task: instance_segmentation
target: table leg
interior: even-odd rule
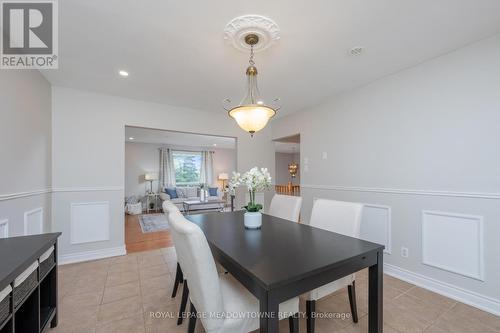
[[[377,254],[377,264],[369,267],[369,301],[368,309],[369,333],[383,333],[383,251],[379,251]]]
[[[279,318],[278,314],[279,308],[279,304],[272,296],[269,292],[263,292],[263,296],[259,299],[260,305],[260,333],[279,333]]]

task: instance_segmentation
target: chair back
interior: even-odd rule
[[[176,205],[171,202],[172,201],[165,200],[162,204],[162,206],[164,213],[168,213],[174,211],[179,211],[179,210]]]
[[[295,222],[299,221],[302,199],[301,197],[295,196],[283,195],[275,194],[271,202],[268,214],[276,217],[288,220]]]
[[[363,205],[359,203],[339,201],[324,199],[318,199],[314,202],[310,221],[310,225],[315,227],[352,237],[359,238]]]
[[[199,312],[210,314],[222,314],[224,309],[219,279],[214,259],[207,241],[201,229],[193,223],[185,219],[182,214],[173,213],[169,215],[171,232],[175,245],[177,254],[182,268],[186,273],[188,277],[188,282],[191,301]],[[210,331],[215,330],[223,324],[223,320],[214,316],[201,316],[202,323],[206,331]]]

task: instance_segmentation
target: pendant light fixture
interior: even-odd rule
[[[231,100],[227,98],[224,102],[230,107],[224,107],[230,117],[233,118],[242,129],[250,133],[252,137],[257,132],[263,129],[280,108],[268,105],[267,106],[261,98],[257,83],[257,78],[258,72],[254,60],[254,47],[259,41],[258,35],[250,33],[244,37],[244,42],[250,46],[250,54],[249,65],[246,70],[247,82],[247,87],[246,94],[238,105],[230,108]],[[272,101],[275,102],[279,101],[279,98]]]
[[[298,165],[295,161],[295,147],[292,147],[292,164],[291,162],[288,166],[288,170],[290,175],[292,179],[295,178],[296,178],[298,171]]]

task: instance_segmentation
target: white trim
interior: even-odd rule
[[[52,193],[50,188],[46,188],[46,189],[35,190],[31,191],[22,192],[6,194],[0,194],[0,201],[4,201],[9,200],[26,197],[34,196],[48,193]]]
[[[2,219],[4,220],[0,220],[0,228],[3,225],[5,225],[5,228],[3,230],[3,235],[0,235],[0,238],[8,238],[9,236],[9,220],[7,219]]]
[[[422,210],[422,219],[421,223],[422,233],[421,245],[422,253],[422,264],[461,275],[462,276],[482,281],[484,281],[484,252],[483,229],[483,216],[471,215],[457,213],[438,211]],[[452,217],[476,221],[478,224],[478,233],[479,233],[477,241],[479,249],[477,261],[479,266],[477,274],[469,274],[444,265],[431,262],[426,256],[425,252],[426,246],[424,234],[425,235],[426,216],[430,215]]]
[[[118,256],[126,255],[126,250],[125,246],[118,246],[120,247],[109,248],[97,250],[85,251],[74,253],[63,254],[59,255],[58,260],[58,264],[62,265],[81,262],[100,259]]]
[[[87,192],[110,191],[123,191],[125,186],[104,186],[102,187],[72,187],[50,188],[23,192],[3,194],[0,194],[0,201],[4,201],[21,198],[46,194],[62,192]]]
[[[44,211],[43,207],[40,207],[29,211],[26,211],[24,214],[24,235],[28,235],[28,216],[36,213],[40,213],[41,218],[40,223],[40,227],[42,234],[44,230]]]
[[[409,271],[400,267],[385,263],[384,266],[384,273],[410,283],[429,290],[458,301],[480,309],[496,315],[500,315],[500,300],[476,293],[445,282],[440,281],[420,274]]]
[[[109,191],[123,191],[125,187],[121,186],[105,186],[101,187],[74,187],[54,188],[53,187],[52,192],[56,193],[61,192],[88,192]]]
[[[363,203],[363,206],[384,209],[388,210],[387,228],[387,232],[386,236],[388,241],[388,243],[385,249],[384,248],[384,253],[391,254],[392,254],[392,210],[391,206],[384,205],[374,204]]]
[[[500,199],[500,193],[478,192],[462,192],[446,191],[424,190],[401,189],[387,188],[379,188],[357,187],[337,186],[304,184],[300,184],[302,188],[342,191],[367,192],[397,194],[428,196],[455,197],[469,198],[484,199]]]
[[[91,243],[95,242],[108,241],[110,240],[110,235],[111,213],[110,201],[98,201],[96,202],[72,202],[70,205],[70,244],[74,245],[75,244]],[[107,223],[105,231],[103,238],[91,240],[81,241],[76,241],[77,237],[75,233],[75,229],[73,228],[74,224],[74,208],[80,206],[90,206],[93,205],[106,205],[108,213],[107,219]]]

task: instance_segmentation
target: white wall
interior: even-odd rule
[[[159,149],[161,145],[145,143],[135,143],[125,142],[125,196],[130,196],[134,195],[140,197],[144,196],[145,192],[150,189],[150,182],[145,182],[144,177],[145,173],[153,172],[158,174],[159,164]],[[157,193],[158,181],[153,181],[153,191]]]
[[[215,135],[232,136],[237,138],[237,165],[239,170],[246,170],[255,165],[268,167],[274,176],[274,147],[270,140],[270,130],[266,129],[252,138],[238,127],[223,111],[219,113],[201,111],[152,103],[59,87],[53,87],[53,228],[64,232],[60,243],[61,259],[68,261],[91,258],[107,254],[111,255],[124,252],[124,216],[123,209],[125,174],[125,125]],[[93,202],[107,202],[109,207],[109,218],[102,216],[100,235],[109,229],[109,240],[75,244],[71,242],[71,203],[88,203],[91,211]]]
[[[43,225],[43,231],[50,231],[50,223],[51,149],[51,90],[49,82],[37,71],[27,70],[1,70],[0,75],[0,154],[1,158],[0,169],[0,222],[8,220],[9,236],[19,236],[24,234],[24,213],[42,208],[41,216]],[[33,212],[32,216],[40,213]]]
[[[500,35],[491,38],[337,96],[324,104],[272,122],[273,137],[278,138],[297,133],[301,134],[301,172],[304,201],[303,219],[309,218],[314,196],[386,205],[392,208],[392,254],[386,256],[388,271],[414,281],[493,312],[500,313],[500,266],[498,262],[500,226],[500,157],[499,153],[500,133]],[[439,233],[443,243],[430,245],[433,255],[448,254],[447,264],[453,265],[453,257],[463,260],[463,267],[470,264],[480,267],[483,260],[484,282],[442,269],[422,264],[423,244],[431,244],[422,239],[423,210],[442,211],[483,217],[483,242],[478,238],[470,239],[463,217],[449,217],[454,228],[439,230],[437,223],[431,225]],[[409,249],[409,258],[402,258],[399,251],[403,245]],[[391,219],[389,214],[384,227],[390,227]],[[472,258],[469,254],[477,250],[479,254]],[[327,159],[323,159],[323,152],[327,153]]]
[[[149,189],[150,183],[144,181],[144,173],[149,172],[159,173],[159,147],[169,147],[173,149],[183,150],[198,151],[206,150],[206,148],[198,147],[177,146],[146,143],[126,142],[125,147],[125,196],[135,195],[140,197],[144,196],[147,189]],[[236,150],[232,149],[218,149],[209,149],[215,152],[213,158],[214,179],[217,180],[218,173],[225,172],[229,174],[236,170]],[[158,187],[158,181],[153,181],[153,191],[157,193]],[[217,182],[219,186],[222,184]]]
[[[272,181],[276,184],[288,184],[288,182],[292,181],[292,183],[297,185],[300,184],[300,171],[295,178],[291,178],[288,169],[288,165],[294,162],[299,164],[299,171],[300,169],[300,154],[295,153],[295,154],[291,153],[275,152],[275,179]]]

